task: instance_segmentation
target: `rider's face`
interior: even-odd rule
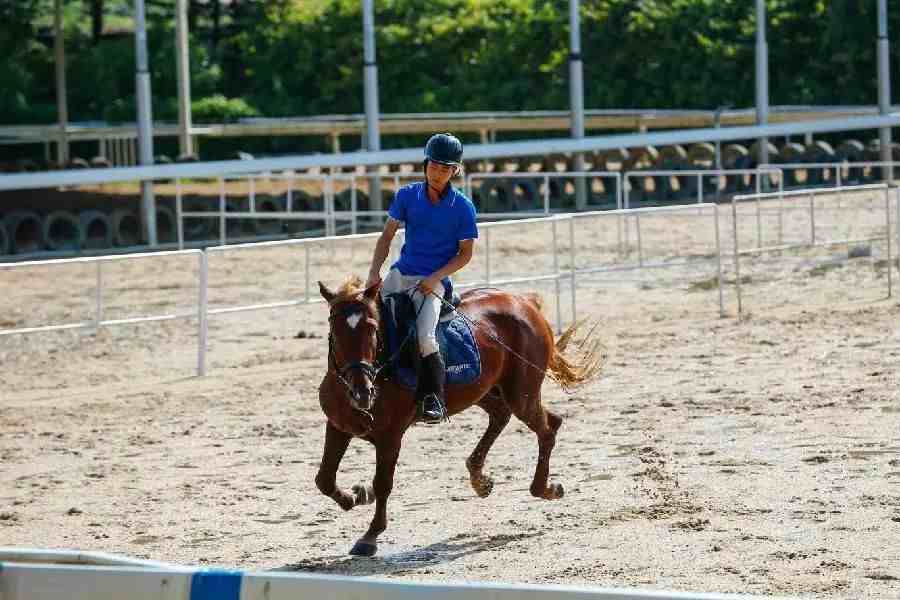
[[[446,165],[429,160],[427,165],[426,172],[426,176],[430,185],[439,189],[443,189],[447,183],[455,174],[457,167],[450,165]]]

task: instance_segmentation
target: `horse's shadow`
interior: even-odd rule
[[[424,548],[369,558],[361,558],[344,555],[328,556],[317,559],[306,559],[271,570],[281,572],[307,572],[323,574],[354,575],[389,575],[412,571],[454,561],[465,556],[498,549],[534,537],[544,534],[540,531],[526,533],[512,534],[501,534],[486,536],[474,534],[460,534],[446,540],[432,544]]]

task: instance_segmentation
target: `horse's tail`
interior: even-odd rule
[[[550,377],[569,393],[599,376],[605,361],[605,348],[597,333],[599,322],[595,322],[583,337],[579,339],[575,345],[579,356],[575,358],[569,358],[564,353],[576,334],[585,323],[585,319],[573,323],[555,342],[548,366]]]

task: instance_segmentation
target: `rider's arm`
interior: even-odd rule
[[[459,249],[457,255],[452,258],[446,265],[431,275],[430,278],[436,282],[460,270],[468,264],[472,258],[475,239],[459,240]]]
[[[387,222],[376,244],[366,285],[367,288],[381,281],[380,272],[383,265],[390,251],[390,247],[393,239],[400,225],[400,221],[388,216]]]

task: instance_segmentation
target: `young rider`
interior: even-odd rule
[[[405,186],[397,191],[389,210],[389,217],[375,248],[366,287],[379,283],[381,268],[388,255],[392,240],[401,223],[405,223],[405,239],[399,260],[392,265],[381,289],[382,297],[398,292],[409,291],[418,314],[416,322],[419,350],[421,356],[416,394],[421,420],[428,424],[438,423],[446,417],[444,394],[445,368],[436,337],[436,329],[445,288],[443,280],[464,267],[471,259],[478,232],[474,205],[462,192],[451,185],[450,180],[460,172],[463,148],[459,139],[447,132],[432,135],[426,145],[423,165],[425,181]]]

